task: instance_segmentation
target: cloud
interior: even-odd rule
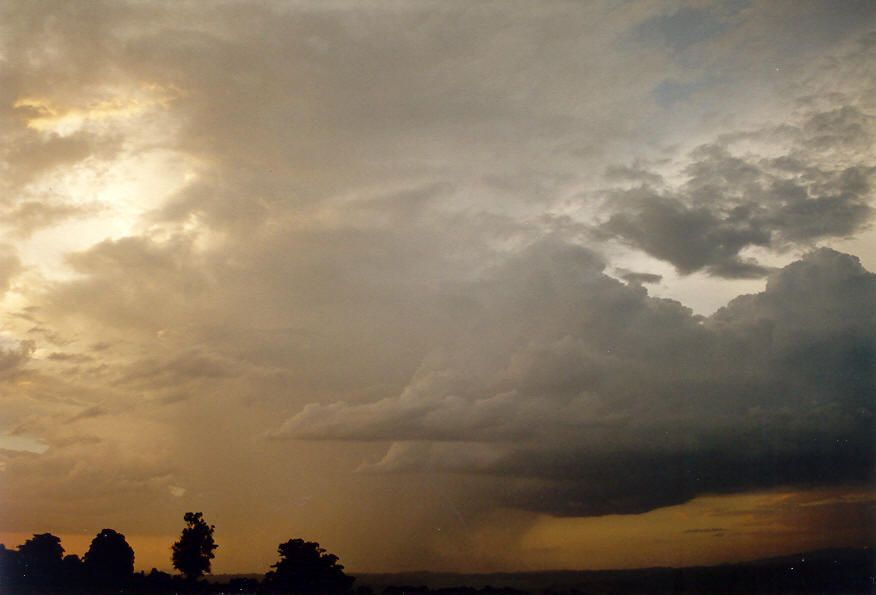
[[[26,237],[39,229],[53,226],[68,219],[77,218],[83,218],[96,213],[100,208],[95,205],[73,205],[61,203],[54,204],[50,201],[25,200],[19,202],[11,209],[4,213],[4,225],[10,227],[15,235]]]
[[[684,275],[707,267],[711,274],[730,278],[760,276],[766,274],[766,269],[753,262],[740,259],[739,254],[744,247],[769,245],[770,233],[753,222],[742,212],[742,217],[716,212],[710,207],[692,208],[680,200],[648,192],[645,188],[616,195],[617,202],[624,202],[623,211],[612,215],[600,229],[610,236],[621,238],[653,256],[670,262]]]
[[[28,499],[18,499],[14,505],[5,506],[0,518],[5,526],[26,531],[30,523],[39,523],[38,517],[58,531],[77,526],[70,522],[71,515],[75,515],[83,522],[91,524],[123,514],[126,506],[150,507],[148,498],[169,498],[167,486],[171,478],[167,468],[157,465],[146,457],[126,454],[122,458],[117,444],[81,444],[60,450],[51,448],[38,457],[12,457],[7,459],[5,472],[16,477],[16,485],[4,488],[4,500],[12,502],[11,494],[28,494]],[[62,496],[50,512],[44,513],[38,510],[49,498],[48,489],[61,490],[52,494],[52,499]],[[88,458],[90,465],[80,464],[83,456]]]
[[[661,43],[666,45],[675,52],[681,52],[698,43],[704,42],[716,36],[720,36],[733,21],[733,14],[741,7],[737,5],[735,9],[731,9],[728,14],[721,14],[722,9],[708,8],[696,8],[688,6],[680,8],[669,14],[661,14],[648,19],[641,23],[636,29],[636,35],[640,38],[652,38]]]
[[[20,260],[14,248],[11,246],[0,244],[0,298],[9,288],[12,280],[22,269]]]
[[[534,245],[483,283],[492,289],[488,321],[468,321],[478,330],[471,339],[425,361],[401,394],[370,403],[310,404],[273,431],[273,438],[395,441],[382,461],[362,468],[369,471],[472,473],[494,478],[495,496],[512,505],[563,515],[640,512],[689,500],[698,494],[737,491],[781,485],[867,481],[874,466],[871,440],[874,337],[872,318],[876,280],[854,257],[823,248],[770,275],[765,292],[738,298],[706,320],[675,303],[650,297],[638,286],[626,286],[602,274],[600,264],[570,245]],[[491,341],[491,325],[501,326],[503,335],[527,338],[510,346]]]
[[[103,407],[99,405],[94,405],[85,409],[69,418],[68,423],[74,422],[79,420],[91,418],[103,415],[107,413]]]
[[[644,273],[627,270],[627,269],[620,268],[615,271],[621,276],[621,278],[630,283],[641,284],[650,283],[648,284],[658,283],[664,278],[660,275],[651,273]]]
[[[203,296],[210,288],[211,282],[198,267],[199,256],[195,253],[191,238],[179,237],[160,243],[138,236],[100,242],[83,251],[71,253],[67,257],[68,265],[79,274],[80,279],[51,287],[46,306],[48,312],[56,316],[71,316],[80,312],[89,313],[110,322],[126,325],[139,321],[135,326],[154,332],[184,324],[187,310],[194,310],[199,296]],[[165,304],[163,308],[154,308],[157,303]]]
[[[714,276],[730,278],[760,277],[768,273],[770,269],[742,255],[747,248],[759,248],[782,252],[792,247],[812,245],[827,238],[849,236],[864,229],[872,216],[871,197],[872,181],[876,168],[865,153],[873,138],[870,118],[854,107],[848,106],[828,111],[812,113],[795,126],[783,125],[781,129],[725,135],[716,143],[703,145],[690,152],[683,170],[684,182],[670,185],[655,173],[625,173],[627,179],[641,182],[640,186],[606,191],[609,216],[596,228],[602,236],[615,238],[672,264],[681,275],[703,270]],[[731,143],[763,138],[768,134],[785,136],[795,147],[779,155],[734,154]],[[833,166],[817,152],[839,151],[844,160]],[[608,178],[617,178],[619,170],[609,170]]]
[[[814,247],[871,235],[873,42],[862,8],[774,3],[693,5],[557,3],[514,5],[498,3],[224,3],[206,12],[188,3],[90,2],[78,7],[1,1],[0,137],[0,234],[0,292],[7,307],[0,363],[5,368],[2,419],[51,445],[47,452],[6,466],[2,499],[17,504],[4,518],[16,526],[52,522],[79,530],[81,518],[129,518],[152,531],[188,501],[223,510],[229,537],[240,502],[273,523],[331,536],[373,567],[390,567],[412,547],[447,498],[457,507],[511,505],[563,514],[642,510],[709,491],[733,491],[775,482],[835,481],[862,478],[861,421],[873,407],[854,397],[869,380],[860,364],[870,345],[866,299],[852,300],[852,279],[870,279],[848,257],[818,251],[793,268],[777,269]],[[741,291],[760,291],[766,275],[771,287],[706,319],[655,291],[710,312]],[[362,549],[373,530],[386,531],[386,543]],[[415,559],[433,563],[436,554],[423,545]],[[255,539],[241,520],[237,543]],[[287,503],[311,498],[305,513]]]
[[[64,362],[83,363],[93,361],[92,357],[83,354],[79,354],[60,352],[52,352],[46,357],[50,360]]]
[[[29,361],[35,349],[35,342],[26,340],[20,342],[17,347],[7,348],[0,347],[0,374],[4,374],[15,370],[25,363]]]
[[[0,520],[7,529],[27,531],[34,524],[43,523],[62,533],[95,523],[107,523],[126,517],[132,507],[145,511],[153,511],[147,516],[153,520],[166,517],[163,509],[174,507],[168,486],[175,485],[174,474],[179,463],[178,441],[165,424],[127,414],[101,415],[99,411],[86,411],[73,423],[56,427],[50,418],[41,421],[54,429],[48,448],[35,457],[3,456],[5,477],[15,478],[14,482],[4,481],[0,489],[5,504],[0,514]]]

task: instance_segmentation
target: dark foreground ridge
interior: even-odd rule
[[[280,544],[277,550],[280,558],[262,578],[234,577],[223,583],[209,582],[203,577],[210,572],[214,552],[218,547],[213,538],[215,527],[207,523],[201,512],[187,512],[184,516],[185,525],[179,538],[170,548],[172,565],[181,574],[173,575],[153,569],[148,573],[134,573],[135,554],[123,535],[111,529],[104,529],[96,536],[82,559],[75,555],[64,556],[64,550],[58,537],[49,533],[37,534],[13,551],[0,544],[0,594],[18,594],[72,593],[77,594],[144,593],[300,593],[314,594],[350,593],[354,578],[346,575],[334,554],[328,553],[317,543],[294,538]]]
[[[671,593],[756,594],[827,593],[847,594],[876,592],[876,554],[872,548],[826,550],[750,562],[703,567],[586,571],[558,571],[481,574],[461,574],[426,572],[391,574],[361,574],[358,579],[345,574],[335,555],[328,553],[316,543],[293,538],[278,546],[279,559],[265,575],[220,575],[207,578],[217,545],[213,540],[213,526],[206,523],[201,513],[185,513],[186,527],[171,548],[173,565],[181,574],[173,575],[153,569],[148,573],[134,571],[134,552],[121,533],[106,528],[96,536],[82,559],[75,555],[65,555],[59,538],[49,533],[37,534],[13,551],[0,544],[0,594],[22,594],[69,593],[75,595],[121,593],[260,593],[423,595],[477,594],[602,595],[635,595]]]
[[[829,593],[844,594],[876,592],[876,552],[871,548],[855,549],[830,549],[741,563],[702,567],[672,568],[662,567],[626,570],[574,571],[545,571],[514,573],[464,574],[421,572],[389,574],[359,574],[356,581],[374,592],[390,595],[474,593],[541,594],[561,595],[566,594],[631,594],[702,593],[717,594],[732,593],[788,594],[795,593]]]

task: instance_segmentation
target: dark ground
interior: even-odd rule
[[[827,593],[841,594],[876,593],[876,553],[873,548],[858,549],[832,549],[742,563],[707,567],[667,568],[663,567],[631,570],[561,571],[479,574],[463,574],[428,572],[417,572],[386,574],[357,574],[353,591],[392,595],[427,593],[437,594],[512,593],[620,595],[679,593],[751,593],[764,594]],[[227,582],[232,576],[211,577],[211,582]]]

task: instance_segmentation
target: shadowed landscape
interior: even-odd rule
[[[349,591],[355,579],[345,575],[336,555],[328,553],[315,542],[293,539],[278,545],[279,561],[259,580],[251,578],[232,578],[222,583],[205,581],[202,577],[210,572],[214,552],[218,547],[213,538],[215,527],[206,523],[201,512],[184,514],[185,526],[176,542],[170,547],[173,566],[180,574],[172,575],[153,568],[150,573],[134,572],[135,554],[123,535],[111,529],[104,529],[95,537],[81,560],[76,554],[65,555],[59,538],[49,533],[37,534],[13,551],[0,544],[0,593],[29,593],[66,592],[81,593],[150,592],[162,593],[185,592],[210,592],[341,593]]]
[[[632,569],[628,570],[567,571],[462,575],[446,573],[407,573],[384,575],[359,575],[356,582],[369,586],[374,593],[496,593],[613,594],[724,593],[760,593],[764,594],[795,593],[871,593],[876,586],[876,560],[872,548],[826,550],[742,563],[705,567]]]
[[[876,554],[873,549],[833,549],[742,563],[705,567],[586,571],[554,571],[475,574],[416,572],[346,576],[336,556],[327,552],[316,543],[293,538],[278,547],[280,559],[266,574],[208,576],[214,554],[213,526],[206,524],[201,513],[185,513],[186,527],[171,548],[173,565],[180,573],[172,575],[153,568],[150,572],[134,572],[135,554],[122,535],[108,528],[96,535],[83,559],[75,555],[66,555],[57,536],[39,533],[13,551],[0,544],[0,592],[13,594],[48,593],[272,593],[339,594],[344,593],[397,595],[456,594],[571,594],[758,593],[871,593],[876,586]]]

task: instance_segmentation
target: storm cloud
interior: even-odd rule
[[[684,182],[674,186],[652,171],[611,169],[606,174],[644,182],[630,189],[608,191],[606,201],[610,214],[598,231],[621,240],[673,265],[682,275],[702,270],[719,277],[758,277],[767,274],[768,268],[743,255],[745,249],[753,247],[781,251],[794,247],[809,246],[824,238],[849,236],[868,225],[871,213],[872,180],[876,169],[865,155],[854,165],[824,166],[821,153],[843,149],[846,155],[869,151],[873,142],[873,118],[849,106],[809,115],[797,127],[787,124],[772,133],[787,138],[791,148],[786,153],[768,157],[750,153],[740,157],[721,143],[702,145],[689,153],[683,170]],[[752,135],[736,134],[736,142]],[[807,156],[804,147],[816,150]],[[764,130],[756,136],[770,134]]]
[[[866,2],[527,3],[523,2],[223,3],[17,2],[0,2],[0,487],[0,531],[80,532],[109,525],[158,539],[175,533],[181,507],[208,512],[223,535],[216,570],[248,572],[267,566],[291,530],[327,543],[351,569],[500,569],[529,563],[533,550],[480,547],[489,531],[517,530],[487,542],[520,543],[538,518],[650,511],[716,493],[737,494],[781,486],[828,486],[834,496],[872,479],[873,311],[874,57],[873,8]],[[692,526],[735,528],[724,518]]]
[[[478,341],[456,346],[424,363],[401,394],[367,404],[309,405],[282,425],[274,436],[329,439],[399,441],[371,471],[464,472],[502,476],[496,485],[515,504],[557,514],[599,514],[639,512],[684,501],[700,493],[728,492],[765,486],[869,480],[873,464],[871,447],[874,331],[871,313],[876,305],[876,276],[864,270],[855,257],[820,249],[770,276],[765,292],[738,298],[709,318],[697,317],[676,302],[652,298],[636,285],[626,286],[602,274],[598,261],[570,246],[533,246],[484,285],[497,290],[469,322]],[[521,339],[512,347],[490,339],[491,327]]]

